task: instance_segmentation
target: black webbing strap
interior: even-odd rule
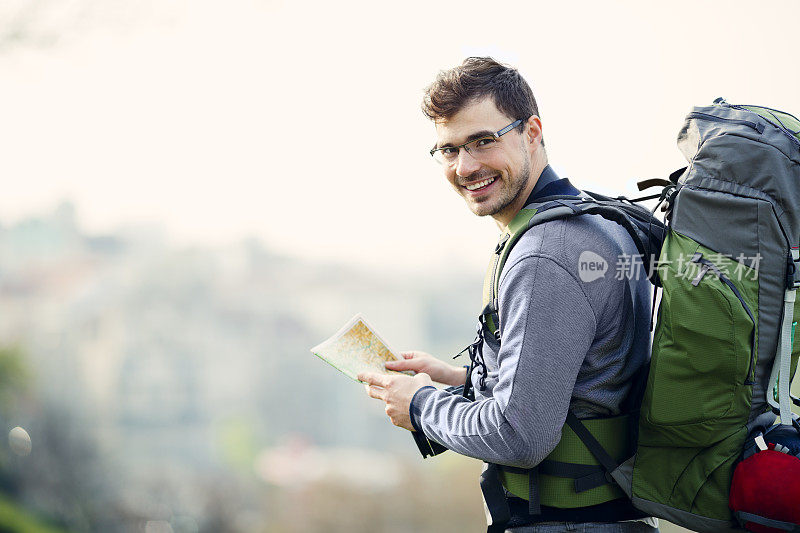
[[[488,526],[487,533],[503,533],[511,517],[511,513],[501,481],[499,476],[500,470],[498,465],[491,463],[485,463],[485,467],[480,477],[480,486],[488,515],[487,520]]]
[[[557,477],[577,479],[593,474],[599,471],[604,471],[603,467],[596,465],[588,465],[555,461],[545,459],[540,464],[540,473]]]
[[[543,474],[564,478],[572,478],[574,482],[575,493],[580,493],[610,483],[606,476],[605,470],[602,466],[577,464],[549,460],[545,460],[540,465],[539,471]]]
[[[610,455],[570,409],[567,414],[566,423],[574,432],[597,460],[609,474],[618,468],[618,464]]]
[[[656,194],[648,195],[645,196],[633,198],[630,199],[630,202],[643,202],[649,200],[655,199],[661,197],[661,193]]]
[[[685,166],[672,172],[668,178],[670,182],[676,185],[678,184],[678,180],[684,173],[687,169],[688,167]]]
[[[572,210],[572,214],[568,212],[562,213],[551,219],[559,219],[582,214],[597,214],[608,220],[615,222],[623,227],[629,234],[642,258],[642,262],[646,269],[650,269],[649,260],[652,251],[648,249],[642,239],[642,234],[631,220],[630,214],[621,207],[618,202],[599,200],[588,202],[581,198],[560,198],[548,201],[538,207],[537,215],[555,207],[565,206]],[[650,276],[650,270],[646,273]]]
[[[794,533],[800,532],[800,524],[796,524],[791,522],[786,522],[767,518],[754,514],[741,511],[734,513],[743,525],[748,522],[768,527],[782,530]]]
[[[668,180],[661,178],[653,178],[651,179],[647,179],[637,182],[638,191],[642,191],[650,188],[659,186],[664,187],[673,184]]]
[[[579,214],[592,214],[599,215],[622,226],[628,233],[633,241],[642,259],[642,264],[647,272],[648,278],[652,277],[653,273],[652,256],[656,250],[650,250],[651,241],[647,240],[647,247],[643,237],[650,237],[633,222],[634,212],[628,209],[636,209],[632,207],[624,208],[617,200],[608,200],[596,199],[590,202],[578,198],[569,200],[556,200],[548,202],[539,207],[539,213],[543,213],[554,206],[562,206],[568,204],[573,211],[573,216]],[[565,213],[555,218],[566,218],[569,214]]]
[[[603,485],[612,483],[606,476],[606,471],[604,467],[599,465],[589,465],[557,461],[545,459],[538,465],[532,469],[498,465],[500,470],[512,473],[529,475],[529,493],[534,494],[534,484],[538,486],[538,474],[548,475],[556,477],[573,479],[576,493],[583,492]],[[533,502],[533,497],[528,501]],[[532,511],[531,514],[539,514]]]
[[[542,461],[541,468],[541,472],[550,476],[563,477],[571,478],[575,480],[575,492],[580,493],[610,483],[606,477],[606,471],[602,466],[592,465],[582,465],[571,463],[564,463],[557,461]]]
[[[574,480],[574,486],[576,493],[580,493],[603,485],[612,483],[608,478],[606,473],[603,470]]]
[[[529,470],[529,513],[532,515],[541,515],[540,492],[539,482],[538,477],[539,467],[538,465]]]
[[[538,476],[540,469],[540,465],[527,469],[488,463],[481,476],[480,484],[486,506],[492,519],[492,524],[507,523],[510,518],[510,509],[507,502],[505,490],[500,479],[500,472],[505,471],[528,475],[528,511],[530,515],[541,515],[541,499]],[[503,518],[507,513],[508,519]]]
[[[666,180],[662,178],[657,178],[647,179],[637,182],[637,186],[640,192],[646,189],[659,186],[664,187],[669,186],[673,184],[677,185],[678,180],[682,174],[689,168],[685,166],[672,172]]]
[[[555,200],[555,203],[566,207],[572,210],[574,214],[579,214],[581,213],[581,209],[575,205],[574,201],[570,202],[564,201],[566,200]]]

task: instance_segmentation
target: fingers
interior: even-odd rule
[[[394,361],[388,361],[385,363],[385,367],[390,370],[400,371],[407,370],[414,370],[415,368],[416,361],[402,360],[396,360]]]
[[[358,380],[368,384],[377,386],[386,388],[390,382],[391,378],[388,376],[370,372],[362,372],[357,375]]]
[[[384,401],[387,393],[385,389],[383,389],[373,386],[365,385],[366,391],[368,395],[372,398]]]
[[[357,379],[363,382],[367,393],[371,398],[377,399],[385,401],[387,393],[385,389],[390,383],[391,379],[384,375],[368,372],[362,372],[357,375]]]
[[[385,367],[390,370],[401,371],[406,371],[408,370],[418,372],[425,370],[430,364],[431,357],[423,352],[413,351],[408,351],[399,353],[405,359],[386,362]]]
[[[385,365],[386,368],[392,370],[410,370],[414,368],[407,366],[408,362],[407,360],[413,359],[417,356],[417,352],[410,351],[408,352],[400,352],[400,355],[405,359],[403,360],[387,361]]]
[[[394,426],[403,427],[401,422],[401,418],[397,410],[393,405],[387,404],[385,408],[385,412]]]

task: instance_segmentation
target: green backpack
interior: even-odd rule
[[[732,472],[752,429],[771,425],[779,414],[782,424],[798,426],[791,409],[790,381],[797,363],[798,349],[792,349],[796,289],[800,284],[798,249],[800,240],[800,121],[791,115],[764,107],[731,105],[719,98],[712,106],[695,108],[688,116],[677,142],[690,164],[667,191],[668,230],[657,267],[663,291],[653,342],[651,364],[640,413],[636,454],[620,466],[613,475],[638,509],[697,531],[723,531],[737,526],[728,504]]]

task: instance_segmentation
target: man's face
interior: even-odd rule
[[[526,127],[526,123],[503,135],[488,154],[480,154],[478,159],[461,147],[456,162],[443,164],[445,175],[453,187],[465,200],[469,208],[478,216],[493,215],[500,213],[514,201],[524,188],[530,178],[531,158],[527,136],[524,132]],[[451,118],[436,120],[437,147],[456,146],[480,136],[496,132],[521,117],[510,117],[499,111],[491,97],[487,97],[468,104]],[[491,182],[476,188],[475,186],[487,180]]]

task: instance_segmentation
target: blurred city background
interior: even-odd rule
[[[308,351],[360,311],[396,349],[421,349],[447,359],[472,340],[485,263],[497,237],[494,223],[470,215],[428,156],[435,132],[418,110],[423,88],[442,70],[470,55],[490,55],[520,67],[539,99],[550,162],[580,188],[631,196],[636,179],[664,176],[684,164],[674,139],[689,108],[723,96],[735,103],[760,103],[800,113],[794,38],[790,32],[771,34],[769,55],[740,27],[751,3],[680,0],[663,7],[637,1],[434,5],[418,0],[396,3],[264,0],[1,0],[0,5],[0,456],[0,532],[425,532],[485,530],[476,462],[450,453],[423,462],[407,432],[390,426],[379,403]],[[800,4],[787,0],[760,7],[760,20],[798,20]],[[725,53],[698,53],[698,32],[711,28]],[[30,454],[21,442],[4,436],[18,425],[30,434]]]
[[[398,531],[447,530],[459,524],[469,532],[482,520],[475,461],[445,456],[424,464],[407,432],[389,425],[380,405],[366,396],[364,389],[310,354],[309,348],[335,331],[356,308],[371,318],[388,336],[440,354],[456,353],[469,338],[477,279],[420,278],[399,283],[339,265],[304,261],[278,256],[253,239],[220,248],[170,247],[156,228],[137,228],[107,235],[88,235],[77,225],[74,206],[65,202],[51,212],[0,229],[0,335],[6,347],[0,351],[0,404],[3,426],[21,426],[30,432],[34,451],[20,458],[2,447],[0,530],[29,530],[4,521],[3,505],[38,516],[55,531]]]

